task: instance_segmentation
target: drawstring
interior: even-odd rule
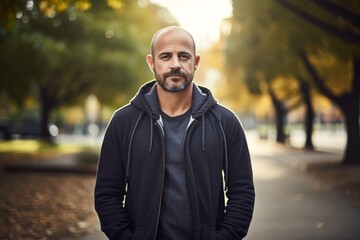
[[[224,167],[223,165],[224,171],[224,176],[225,188],[225,192],[228,188],[228,150],[226,136],[224,129],[222,125],[221,120],[211,109],[210,112],[217,120],[222,134],[224,147]]]
[[[130,162],[131,156],[131,152],[133,140],[137,127],[141,118],[142,118],[143,114],[143,112],[140,112],[139,116],[136,122],[131,135],[130,140],[128,151],[127,163],[126,168],[126,172],[125,185],[127,184],[127,180],[129,176]]]
[[[150,118],[150,143],[149,150],[147,151],[151,152],[152,151],[153,139],[153,124],[154,126],[153,122],[153,118]]]
[[[228,154],[227,147],[226,136],[224,130],[220,121],[218,122],[220,127],[223,138],[224,146],[225,150],[224,148],[225,156],[224,155],[225,159],[224,170],[225,186],[225,190],[229,189],[228,188],[227,184],[228,182]]]
[[[203,113],[202,118],[202,150],[204,153],[205,149],[205,135],[204,137],[205,133],[205,118]]]
[[[227,190],[228,174],[228,155],[226,137],[223,127],[220,120],[216,117],[216,115],[211,112],[218,121],[219,126],[222,134],[223,139],[225,156],[224,157],[224,170],[225,186],[225,190]],[[139,116],[136,122],[131,135],[130,140],[127,159],[125,184],[126,186],[129,175],[131,152],[133,141],[134,136],[137,129],[137,127],[144,113],[145,112],[140,112]],[[205,151],[205,117],[203,113],[202,118],[202,151]],[[152,150],[153,144],[153,124],[154,126],[153,118],[150,118],[150,141],[149,152],[153,151]],[[161,120],[160,118],[160,122],[161,124]]]

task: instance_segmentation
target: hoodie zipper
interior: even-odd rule
[[[162,155],[162,177],[160,193],[160,199],[159,203],[157,220],[154,238],[154,240],[156,240],[158,231],[159,222],[161,209],[162,201],[162,197],[164,185],[165,165],[165,148],[164,141],[165,135],[161,118],[160,119],[156,121],[156,125],[158,128],[160,132],[161,139]],[[189,133],[191,133],[193,126],[196,125],[197,121],[191,116],[190,120],[185,133],[185,144]],[[186,157],[186,152],[184,156]]]
[[[200,220],[200,217],[198,211],[199,211],[199,207],[197,203],[198,200],[196,187],[194,182],[191,183],[194,185],[193,193],[190,192],[189,195],[190,205],[193,212],[192,213],[192,223],[194,226],[194,222],[197,228]],[[188,160],[191,164],[191,158],[189,150],[187,146],[189,146],[189,139],[188,139],[192,133],[195,127],[198,123],[198,121],[192,117],[191,117],[190,121],[185,133],[184,152],[184,157],[186,160],[187,156],[187,152],[189,155],[189,160]],[[188,172],[185,174],[190,174],[194,177],[194,172]],[[187,185],[191,184],[188,181]],[[195,236],[194,234],[195,239],[197,239]],[[190,180],[194,181],[194,179]],[[187,171],[187,169],[184,170]]]
[[[165,155],[164,134],[164,130],[162,126],[162,122],[159,120],[156,121],[156,126],[157,126],[160,132],[161,139],[162,155],[162,176],[160,194],[160,199],[159,203],[157,219],[155,233],[154,240],[156,240],[157,236],[158,228],[159,224],[160,214],[162,202],[162,197],[164,185],[165,166]]]

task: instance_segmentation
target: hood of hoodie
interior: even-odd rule
[[[134,128],[133,133],[134,133],[138,122],[143,115],[142,113],[145,113],[150,116],[151,121],[152,123],[153,119],[161,121],[160,116],[160,112],[161,112],[156,89],[156,80],[153,80],[141,86],[138,92],[130,102],[134,107],[138,108],[141,112],[137,122]],[[192,101],[191,114],[193,119],[197,119],[201,118],[202,124],[201,137],[202,147],[202,151],[205,151],[205,114],[218,103],[214,98],[210,90],[204,87],[199,86],[194,83],[193,86],[193,94]],[[227,188],[227,182],[228,162],[227,155],[226,153],[224,158],[225,174],[225,188]],[[227,153],[227,146],[226,137],[222,126],[219,121],[219,126],[223,135],[224,147],[225,148],[224,152]],[[150,137],[149,152],[153,151],[152,150],[153,142],[153,124],[150,124],[151,132]],[[128,162],[127,166],[129,165],[130,159],[129,155]],[[128,167],[126,171],[128,177]]]
[[[139,91],[131,101],[132,106],[133,105],[142,111],[147,113],[150,116],[155,119],[159,119],[160,111],[161,111],[159,105],[156,88],[156,80],[153,80],[140,87]],[[194,83],[193,86],[192,113],[192,117],[196,119],[197,118],[204,115],[208,111],[217,103],[209,89],[199,86]]]

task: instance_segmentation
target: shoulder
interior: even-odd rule
[[[212,111],[219,120],[223,123],[223,122],[234,121],[239,121],[238,117],[237,116],[233,111],[226,107],[222,105],[217,103],[212,109]]]
[[[243,134],[244,130],[241,122],[236,113],[231,110],[228,108],[220,104],[216,104],[213,108],[212,111],[223,128],[227,136],[231,136],[235,134],[239,133]]]
[[[116,121],[117,120],[132,119],[132,117],[136,117],[139,116],[140,110],[135,107],[131,104],[128,104],[114,111],[112,119]]]
[[[128,104],[114,111],[113,115],[109,122],[109,126],[112,126],[115,131],[116,128],[118,132],[120,130],[122,131],[126,131],[126,129],[131,129],[133,125],[137,120],[142,112],[137,108],[135,107],[131,104]]]

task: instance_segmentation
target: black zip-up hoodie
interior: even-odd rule
[[[157,82],[151,81],[140,88],[138,93],[129,104],[116,111],[110,121],[105,134],[100,155],[95,190],[95,207],[101,223],[101,229],[110,239],[125,240],[155,240],[159,221],[165,168],[164,135],[158,102],[149,100],[146,95]],[[242,239],[247,233],[252,217],[255,197],[250,158],[244,133],[241,125],[235,114],[217,103],[209,90],[194,84],[194,94],[199,93],[206,95],[206,100],[196,108],[192,110],[192,117],[186,133],[184,149],[187,187],[191,206],[194,240],[229,240]],[[225,208],[224,197],[224,189],[228,200]]]

